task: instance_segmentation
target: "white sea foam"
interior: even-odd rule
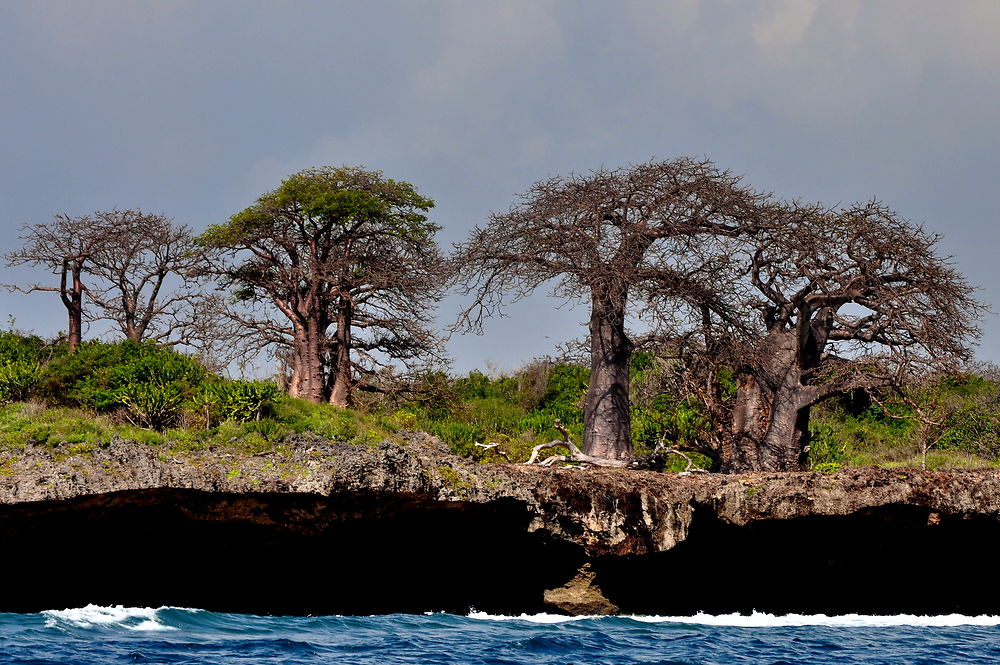
[[[120,605],[105,607],[91,604],[81,608],[74,608],[62,610],[48,610],[41,612],[46,618],[46,625],[52,627],[61,623],[83,628],[120,626],[129,630],[142,631],[152,631],[175,630],[175,628],[160,622],[158,616],[160,610],[170,608],[141,608],[125,607]]]
[[[548,624],[599,618],[601,617],[583,615],[573,616],[550,614],[545,613],[530,615],[526,614],[516,615],[492,615],[484,612],[476,611],[472,611],[467,616],[474,619],[498,621],[525,621],[533,623],[541,623]]]
[[[933,627],[964,626],[1000,626],[1000,616],[969,616],[956,614],[923,616],[915,615],[874,616],[854,614],[828,616],[792,614],[782,615],[755,612],[749,615],[733,614],[715,615],[700,613],[690,616],[625,616],[621,617],[644,623],[675,623],[716,626],[745,627],[786,627],[809,626],[852,627],[892,627],[896,626]],[[472,619],[502,621],[518,620],[534,623],[548,624],[602,618],[595,616],[569,616],[549,614],[521,615],[492,615],[482,612],[471,612],[468,616]]]

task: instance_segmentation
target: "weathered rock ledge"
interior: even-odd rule
[[[283,450],[245,457],[226,450],[174,455],[141,444],[119,441],[81,455],[30,447],[0,463],[0,550],[10,582],[0,598],[0,611],[27,611],[86,603],[195,606],[221,610],[274,613],[363,613],[450,610],[671,613],[765,610],[779,612],[1000,612],[1000,593],[991,570],[1000,540],[1000,476],[997,472],[854,469],[836,474],[677,475],[615,470],[552,469],[502,464],[475,464],[447,454],[436,439],[413,433],[403,445],[385,442],[371,449],[315,439],[292,440]],[[942,571],[963,573],[963,584],[941,584]]]

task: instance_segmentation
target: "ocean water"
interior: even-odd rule
[[[564,617],[552,615],[505,617],[473,612],[466,616],[443,614],[354,617],[263,617],[178,608],[87,607],[30,614],[0,614],[0,662],[29,665],[150,663],[417,664],[615,664],[766,664],[770,665],[853,664],[918,664],[1000,663],[1000,617],[934,616],[773,616],[768,614],[677,617]]]

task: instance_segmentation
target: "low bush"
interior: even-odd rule
[[[74,353],[55,357],[44,366],[35,393],[52,404],[93,409],[97,411],[113,411],[130,402],[138,404],[148,401],[158,388],[171,394],[170,402],[175,394],[184,399],[191,397],[209,376],[208,371],[192,358],[149,342],[137,343],[130,342],[110,343],[91,341],[80,345]]]
[[[211,427],[213,423],[229,420],[240,422],[258,421],[262,418],[273,415],[275,406],[282,393],[273,382],[233,380],[232,381],[210,381],[203,383],[191,400],[191,408],[200,414],[204,415],[206,427]]]
[[[38,381],[41,367],[37,361],[31,360],[16,360],[0,366],[0,403],[7,403],[23,400],[27,398]]]
[[[125,415],[132,424],[146,429],[161,430],[177,425],[185,398],[181,386],[175,383],[160,385],[149,383],[134,383],[123,386],[118,392],[118,399],[125,408]]]
[[[35,335],[26,335],[10,330],[0,331],[0,366],[15,362],[38,363],[43,363],[57,353],[65,353],[65,347],[54,343],[50,343]]]

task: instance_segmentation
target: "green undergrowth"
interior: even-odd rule
[[[35,402],[16,402],[0,406],[0,451],[16,452],[27,444],[50,447],[63,453],[82,454],[107,445],[116,437],[153,446],[162,446],[174,453],[193,452],[215,449],[227,449],[248,454],[276,450],[297,434],[310,433],[335,441],[356,445],[371,446],[385,439],[391,439],[399,428],[389,419],[326,405],[315,405],[285,396],[276,403],[274,416],[242,422],[227,420],[213,426],[179,427],[157,430],[135,426],[118,414],[105,414],[75,407],[51,407]]]
[[[210,374],[191,358],[147,344],[88,342],[72,355],[31,342],[21,356],[43,368],[28,401],[10,402],[0,408],[0,445],[9,449],[25,443],[55,447],[104,445],[116,436],[180,452],[229,447],[251,453],[273,449],[295,435],[309,434],[357,445],[372,446],[403,431],[424,431],[443,439],[454,453],[481,461],[525,461],[536,444],[563,439],[557,421],[579,446],[583,431],[582,408],[589,372],[582,366],[544,362],[534,363],[513,376],[490,378],[476,371],[457,379],[438,374],[427,377],[417,399],[370,402],[355,410],[310,403],[279,394],[275,386],[267,382],[226,381]],[[640,454],[651,449],[663,437],[682,442],[696,439],[705,419],[685,401],[655,395],[649,399],[635,399],[632,421],[636,451]],[[642,386],[653,380],[656,369],[649,358],[638,353],[632,368],[632,384]],[[677,455],[667,457],[665,470],[683,470],[688,462]],[[697,466],[710,468],[711,459],[691,453]],[[562,447],[547,451],[545,455],[569,452]],[[475,445],[497,443],[496,450]]]
[[[911,390],[908,395],[909,403],[899,400],[878,403],[862,392],[829,401],[813,411],[811,421],[810,462],[813,468],[824,470],[854,466],[871,466],[920,468],[926,462],[926,468],[1000,468],[1000,389],[997,384],[975,375],[961,374],[941,378],[929,385]]]
[[[0,331],[0,449],[14,449],[27,443],[81,452],[109,443],[115,436],[177,451],[194,451],[222,447],[254,453],[276,448],[290,436],[310,432],[332,440],[371,446],[401,428],[387,418],[325,405],[314,405],[285,396],[272,381],[227,380],[210,372],[193,357],[150,343],[88,341],[70,355],[64,345],[9,331]]]
[[[429,377],[426,382],[436,387],[435,398],[418,400],[398,405],[393,415],[411,424],[411,428],[425,431],[443,439],[454,453],[481,461],[500,461],[504,459],[496,450],[503,451],[511,461],[526,461],[535,445],[564,438],[555,423],[560,423],[579,447],[583,433],[583,406],[590,371],[582,366],[541,361],[530,364],[512,376],[488,377],[476,370],[461,378]],[[653,393],[647,398],[640,394],[642,388],[657,382],[659,369],[649,354],[635,354],[631,368],[631,383],[638,388],[633,401],[631,419],[634,448],[639,455],[649,452],[661,439],[680,444],[696,443],[705,433],[707,420],[691,401]],[[674,454],[668,458],[666,470],[683,470],[688,462]],[[691,456],[697,467],[711,468],[712,460],[696,453]],[[547,455],[568,453],[564,446],[543,452]],[[478,444],[499,444],[497,449],[487,449]]]
[[[174,454],[224,448],[249,454],[283,449],[296,438],[318,437],[371,448],[386,439],[404,441],[403,431],[424,431],[441,438],[453,453],[483,462],[526,460],[535,445],[563,439],[557,423],[581,446],[583,427],[583,405],[590,371],[580,365],[538,361],[509,376],[489,376],[475,371],[459,378],[440,372],[428,374],[403,393],[376,395],[359,392],[357,409],[346,409],[289,398],[271,381],[228,380],[211,373],[194,358],[153,344],[87,342],[70,355],[62,345],[8,331],[0,331],[0,475],[18,449],[29,443],[58,449],[59,454],[86,454],[118,437],[160,447]],[[907,392],[906,399],[874,400],[865,392],[832,399],[812,410],[809,462],[814,471],[831,472],[853,466],[980,468],[1000,466],[1000,390],[997,383],[973,374],[944,376]],[[690,459],[696,467],[713,470],[714,459],[694,451],[709,449],[713,435],[708,417],[693,397],[670,392],[669,367],[648,353],[636,353],[630,366],[632,442],[637,456],[650,452],[660,442],[683,450],[689,459],[673,453],[663,457],[662,471],[684,471]],[[723,398],[731,397],[736,385],[722,375]],[[559,446],[542,454],[549,455],[569,452]]]
[[[809,464],[815,471],[832,472],[853,466],[952,468],[1000,468],[1000,385],[975,374],[954,374],[908,389],[904,398],[890,393],[875,401],[864,391],[828,401],[812,410]],[[588,375],[584,367],[536,362],[513,375],[490,378],[478,372],[448,382],[439,376],[438,399],[404,404],[398,408],[412,426],[442,437],[456,453],[484,461],[502,460],[496,452],[479,447],[476,443],[496,443],[514,461],[523,461],[536,444],[563,438],[553,423],[560,420],[578,445],[582,437],[582,409]],[[715,461],[696,450],[708,448],[712,434],[708,416],[693,398],[664,391],[663,369],[650,354],[636,354],[631,367],[633,446],[638,456],[650,451],[659,440],[683,450],[696,467],[713,470]],[[665,458],[664,471],[683,471],[688,465],[686,458],[672,453]],[[736,383],[722,375],[723,397],[732,396]],[[559,447],[543,454],[568,453]],[[935,425],[922,424],[921,418]]]

